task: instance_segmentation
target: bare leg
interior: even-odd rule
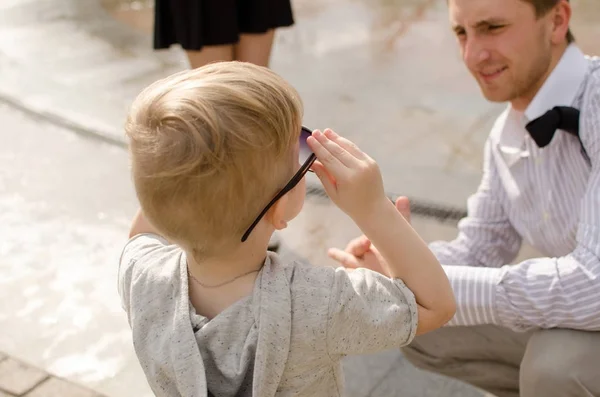
[[[225,61],[229,61],[233,60],[233,45],[221,45],[217,46],[208,46],[204,47],[199,51],[185,51],[192,69],[200,67],[213,62]]]
[[[272,46],[274,39],[275,30],[270,30],[263,34],[241,34],[239,42],[234,45],[234,49],[235,59],[239,61],[248,62],[258,65],[268,67],[269,64]]]

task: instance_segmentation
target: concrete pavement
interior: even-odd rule
[[[84,388],[66,380],[58,378],[30,365],[8,356],[0,352],[0,397],[103,397],[103,396],[88,389]]]
[[[462,208],[466,197],[477,185],[480,171],[481,145],[498,108],[481,100],[477,89],[458,60],[453,38],[448,34],[444,5],[431,1],[325,2],[304,0],[295,2],[297,24],[293,28],[281,30],[276,37],[272,67],[298,88],[305,103],[305,124],[314,128],[330,126],[350,137],[378,160],[383,170],[388,190],[422,198],[436,197],[441,189],[444,193],[444,203]],[[28,0],[4,2],[0,6],[0,97],[82,132],[99,134],[109,141],[123,142],[122,123],[131,100],[144,86],[161,77],[187,67],[185,60],[177,48],[159,53],[152,52],[150,36],[127,26],[112,18],[97,0]],[[433,52],[447,61],[443,70],[430,58]]]

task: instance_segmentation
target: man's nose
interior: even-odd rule
[[[490,53],[489,49],[485,45],[484,41],[476,37],[469,37],[464,44],[463,57],[464,62],[469,66],[473,67],[485,61],[490,57]]]

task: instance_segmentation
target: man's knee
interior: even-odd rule
[[[447,348],[445,348],[448,332],[444,329],[433,331],[427,334],[416,337],[410,345],[400,348],[406,359],[418,368],[436,372],[448,366],[450,360],[454,358],[451,354],[448,354]]]
[[[515,333],[505,328],[485,325],[487,326],[461,327],[444,327],[417,337],[409,346],[402,348],[402,352],[411,363],[417,367],[436,372],[448,373],[454,371],[454,367],[463,368],[467,362],[490,362],[496,359],[500,362],[517,368],[523,356],[529,335]]]
[[[444,361],[441,358],[430,355],[417,347],[413,345],[409,345],[400,349],[404,357],[413,365],[418,368],[435,372],[441,366],[440,361]]]
[[[600,381],[597,374],[598,365],[596,361],[599,353],[600,335],[578,331],[557,329],[538,331],[532,336],[527,347],[520,369],[520,389],[522,397],[555,396],[570,396],[595,395],[600,392]]]
[[[576,372],[577,368],[571,360],[563,360],[555,356],[553,359],[548,358],[548,355],[542,354],[538,356],[532,355],[526,357],[521,365],[520,374],[520,389],[522,397],[532,397],[543,396],[547,397],[560,396],[567,396],[564,393],[565,389],[570,387],[569,384],[576,381],[577,377]]]
[[[511,397],[518,396],[519,376],[519,368],[529,335],[516,333],[504,328],[492,326],[476,326],[474,327],[445,327],[417,337],[409,346],[402,349],[405,356],[416,367],[458,379],[502,397]]]

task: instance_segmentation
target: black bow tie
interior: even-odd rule
[[[540,148],[547,146],[551,141],[557,129],[563,130],[579,138],[579,118],[580,112],[577,108],[562,106],[557,106],[527,124],[526,128],[532,138]]]
[[[577,108],[562,106],[557,106],[547,112],[543,115],[533,120],[526,125],[526,128],[532,138],[540,148],[547,146],[551,141],[557,129],[563,130],[577,137],[581,146],[581,152],[588,165],[591,165],[591,161],[581,140],[579,133],[579,124],[580,112]]]

